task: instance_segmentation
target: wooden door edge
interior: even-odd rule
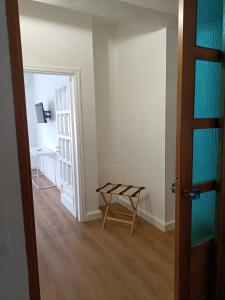
[[[176,194],[175,247],[175,289],[174,300],[186,299],[190,299],[191,275],[191,269],[190,265],[191,261],[191,201],[185,198],[183,192],[185,188],[192,186],[192,151],[187,146],[193,145],[193,134],[192,127],[194,111],[193,113],[194,105],[190,105],[194,102],[195,67],[194,51],[195,49],[197,0],[179,0],[178,45],[178,81],[177,104],[177,126],[176,149],[176,183],[177,187]]]
[[[223,137],[220,164],[221,162],[221,180],[218,192],[217,216],[218,220],[216,231],[216,237],[215,242],[214,251],[213,288],[213,299],[218,300],[225,298],[225,255],[224,257],[225,249],[225,117],[223,120],[222,133]],[[225,72],[223,67],[222,82],[224,82],[225,76]],[[221,97],[223,101],[225,95],[224,86]],[[225,63],[223,58],[223,60],[223,66]],[[224,58],[224,53],[223,56]]]
[[[31,173],[29,150],[28,132],[26,110],[24,85],[23,68],[22,53],[20,31],[19,15],[18,0],[6,0],[5,3],[8,32],[9,48],[11,64],[11,71],[14,102],[14,107],[18,153],[20,177],[21,193],[23,212],[24,228],[26,244],[26,250],[28,269],[29,287],[30,300],[40,300],[40,291],[38,267],[37,249],[36,238],[34,213],[33,196],[32,192]]]

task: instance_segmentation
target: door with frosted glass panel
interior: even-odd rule
[[[179,68],[178,91],[177,142],[177,151],[176,182],[177,186],[176,201],[176,259],[175,282],[175,299],[213,299],[213,281],[216,237],[217,239],[217,226],[218,204],[220,200],[220,188],[222,184],[220,172],[223,137],[223,91],[222,87],[223,69],[222,41],[223,33],[223,0],[180,0],[179,7]]]

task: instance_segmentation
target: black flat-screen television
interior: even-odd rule
[[[41,103],[35,104],[36,114],[38,124],[39,123],[47,123],[46,115],[44,109],[42,101]]]

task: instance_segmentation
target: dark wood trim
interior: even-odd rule
[[[218,192],[217,221],[217,232],[215,241],[214,254],[214,274],[213,276],[214,280],[213,284],[214,290],[213,299],[218,300],[225,299],[225,119],[223,122],[223,140],[221,156],[221,170],[220,187]],[[223,59],[222,78],[222,89],[221,102],[224,102],[225,92],[225,62]],[[225,41],[223,37],[223,46],[225,50],[224,42]],[[225,6],[225,0],[224,3]]]
[[[200,189],[201,193],[210,192],[208,191],[217,190],[218,188],[218,186],[216,181],[206,181],[208,182],[197,183],[199,184],[195,184],[191,187],[194,189]]]
[[[196,245],[192,247],[191,252],[191,256],[193,256],[199,253],[199,252],[203,252],[210,251],[211,248],[212,250],[213,245],[213,241],[211,240],[209,241],[207,241]]]
[[[196,0],[179,0],[179,26],[178,49],[178,93],[177,116],[177,140],[176,175],[177,181],[176,204],[176,221],[175,272],[175,300],[186,299],[190,299],[191,249],[191,213],[192,203],[185,197],[183,192],[186,187],[192,188],[192,157],[193,135],[192,123],[194,112],[195,78],[195,63],[194,54],[196,35],[196,27],[197,5]]]
[[[225,151],[223,150],[222,169],[221,188],[219,192],[218,211],[218,215],[217,234],[214,252],[215,257],[214,278],[214,299],[216,300],[225,299],[225,185],[224,180],[225,182]],[[224,150],[225,148],[225,138],[224,141],[223,148]]]
[[[29,147],[27,123],[25,97],[24,84],[22,55],[20,33],[18,2],[17,0],[6,0],[6,11],[8,30],[10,53],[13,90],[16,127],[18,154],[20,174],[21,193],[23,210],[24,225],[26,244],[26,250],[28,267],[30,300],[40,300],[39,276],[38,271],[37,246],[36,243],[35,225],[31,175],[31,170],[29,152]]]
[[[192,126],[193,129],[204,129],[215,128],[219,128],[220,126],[220,119],[218,118],[204,118],[200,119],[193,119]]]
[[[195,59],[206,60],[210,61],[221,62],[224,56],[222,51],[213,49],[206,48],[204,47],[200,47],[196,46],[194,49],[194,57]]]
[[[211,240],[194,246],[191,250],[191,295],[190,299],[201,300],[205,299],[209,300],[214,298],[211,297],[212,289],[212,275],[213,259],[212,261],[213,253],[213,241]]]

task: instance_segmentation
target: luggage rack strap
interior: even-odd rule
[[[111,185],[111,183],[108,183],[103,186],[101,188],[100,186],[97,190],[96,188],[96,192],[100,192],[101,190],[105,188],[109,185]]]
[[[126,192],[131,188],[134,186],[132,185],[128,185],[130,186],[127,186],[124,190],[119,193],[119,195],[122,195]]]
[[[140,187],[137,191],[132,194],[131,197],[136,197],[138,193],[140,193],[143,189],[144,191],[145,187]]]
[[[106,192],[109,193],[110,193],[120,187],[122,184],[117,184],[117,185],[108,191]]]
[[[96,189],[96,192],[101,192],[110,194],[114,191],[118,189],[119,187],[124,188],[122,191],[118,192],[114,192],[113,194],[129,196],[130,197],[137,197],[137,196],[141,191],[145,189],[145,187],[138,187],[131,185],[116,184],[110,183],[108,183],[103,186]],[[125,193],[131,189],[136,189],[132,194],[128,195],[129,194]],[[109,186],[111,186],[113,187],[108,190],[102,191],[105,188]]]

